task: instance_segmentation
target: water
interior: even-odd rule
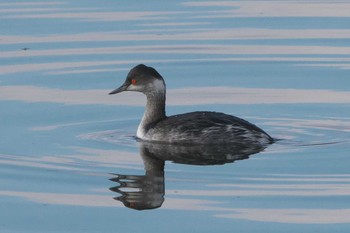
[[[0,6],[0,120],[1,124],[0,157],[0,232],[9,232],[259,232],[348,232],[350,225],[350,175],[349,171],[350,97],[349,3],[345,1],[234,1],[230,2],[190,1],[163,2],[81,1],[48,2],[24,1],[1,1]],[[136,129],[143,112],[144,97],[136,92],[110,96],[106,94],[122,83],[129,69],[139,62],[155,67],[164,77],[168,86],[167,111],[168,115],[197,110],[219,111],[242,117],[256,124],[273,136],[282,140],[255,154],[208,159],[205,163],[227,163],[223,165],[192,165],[204,162],[198,157],[169,157],[176,148],[168,148],[162,158],[167,160],[163,169],[163,161],[145,159],[141,145],[134,140]],[[150,200],[155,209],[139,211],[125,207],[121,201],[132,195]],[[151,192],[144,194],[136,193],[142,185]]]

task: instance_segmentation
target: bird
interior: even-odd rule
[[[131,91],[140,92],[146,95],[147,100],[144,113],[137,129],[136,137],[138,140],[158,143],[181,144],[204,144],[208,145],[219,144],[230,144],[232,143],[246,145],[266,145],[271,144],[276,140],[263,130],[255,125],[245,120],[238,117],[219,112],[205,111],[198,111],[180,114],[171,116],[167,116],[165,111],[166,103],[166,85],[164,79],[155,68],[140,64],[132,68],[128,73],[125,82],[119,87],[110,92],[109,95],[120,93],[126,91]]]

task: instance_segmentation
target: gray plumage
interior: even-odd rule
[[[161,75],[153,68],[140,64],[131,69],[123,85],[109,93],[114,94],[124,91],[136,91],[144,93],[147,98],[147,102],[145,112],[137,131],[137,137],[145,141],[151,141],[165,143],[194,144],[228,144],[232,143],[253,144],[271,144],[274,140],[266,132],[254,125],[240,118],[222,113],[214,112],[193,112],[166,117],[165,108],[166,88],[165,83]]]

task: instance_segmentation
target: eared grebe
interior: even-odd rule
[[[274,140],[266,132],[254,125],[240,118],[222,113],[204,111],[181,114],[168,117],[165,113],[166,85],[161,75],[153,68],[140,64],[131,69],[123,85],[108,94],[114,94],[126,91],[135,91],[144,93],[147,98],[147,102],[144,114],[137,130],[137,136],[140,140],[168,143],[203,144],[229,144],[233,142],[245,144],[271,144]]]

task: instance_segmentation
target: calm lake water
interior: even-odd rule
[[[350,1],[293,1],[120,1],[116,0],[90,1],[17,1],[1,0],[0,5],[0,138],[0,232],[8,233],[39,232],[236,232],[349,232],[350,226],[350,12]],[[163,76],[167,84],[167,115],[199,110],[219,111],[238,116],[257,124],[275,138],[284,139],[263,150],[252,148],[236,148],[231,156],[222,156],[219,148],[215,148],[205,158],[198,156],[202,148],[151,148],[136,142],[134,136],[144,110],[145,97],[138,93],[125,93],[114,96],[106,95],[123,82],[129,69],[140,63],[155,67]]]

